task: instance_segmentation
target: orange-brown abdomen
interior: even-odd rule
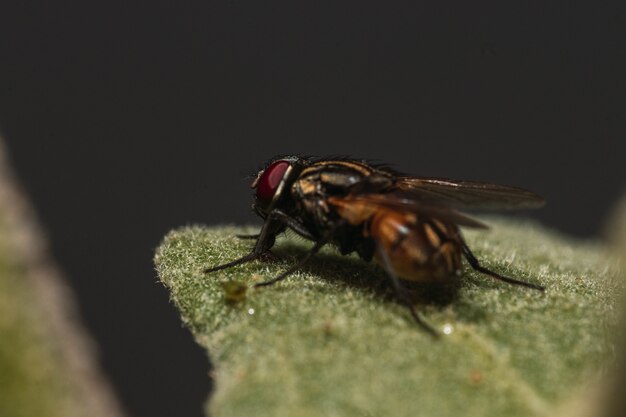
[[[377,243],[380,248],[385,251],[396,274],[402,279],[419,282],[430,283],[442,283],[447,281],[459,271],[461,264],[461,248],[455,225],[448,225],[434,219],[422,218],[417,214],[383,209],[375,212],[371,218],[369,225],[369,234]],[[380,252],[376,251],[375,258],[379,264],[383,264]]]

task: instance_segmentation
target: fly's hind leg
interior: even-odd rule
[[[377,250],[383,263],[384,268],[392,282],[396,297],[407,306],[415,322],[432,336],[438,339],[439,335],[436,330],[422,319],[416,310],[410,298],[406,289],[401,283],[394,270],[388,255],[384,248],[380,245],[377,245],[376,251]]]
[[[462,250],[463,254],[472,268],[479,272],[480,272],[498,280],[514,285],[522,286],[530,288],[541,291],[541,292],[545,291],[545,287],[540,285],[516,279],[499,274],[484,267],[480,265],[480,263],[471,251],[463,238],[459,233],[458,235],[462,246]]]

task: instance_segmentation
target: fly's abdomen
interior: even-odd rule
[[[461,247],[457,235],[456,226],[445,224],[435,219],[421,218],[417,214],[386,210],[379,210],[372,218],[369,227],[369,234],[386,253],[393,269],[398,276],[405,280],[428,283],[446,282],[449,278],[457,274],[461,266]],[[379,264],[383,263],[380,254],[377,250],[375,258]]]

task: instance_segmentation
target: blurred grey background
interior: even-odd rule
[[[103,363],[133,416],[200,416],[209,385],[207,359],[182,326],[151,266],[152,252],[169,229],[183,224],[253,223],[247,176],[276,153],[341,154],[377,159],[414,174],[490,181],[527,187],[547,197],[548,205],[540,211],[525,213],[552,228],[580,237],[598,237],[609,209],[625,190],[626,77],[626,7],[623,2],[557,2],[525,4],[506,2],[280,2],[191,0],[186,2],[61,1],[5,2],[0,6],[0,126],[16,168],[49,233],[55,254],[80,296],[82,313],[102,348]]]

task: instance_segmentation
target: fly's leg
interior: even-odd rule
[[[276,209],[271,212],[270,216],[274,219],[280,221],[287,227],[291,229],[298,234],[303,237],[310,240],[315,240],[315,238],[311,235],[303,224],[288,215],[280,210]],[[257,239],[260,237],[260,233],[258,234],[240,235],[236,235],[237,238],[242,239]]]
[[[407,306],[415,322],[433,337],[438,338],[439,336],[435,329],[425,322],[420,316],[416,310],[407,292],[406,288],[404,288],[394,270],[388,255],[381,245],[377,245],[377,250],[383,262],[384,268],[391,280],[397,298]]]
[[[228,268],[255,260],[264,255],[274,244],[276,236],[283,231],[285,226],[281,222],[276,220],[270,213],[267,218],[259,234],[255,245],[251,253],[228,263],[205,269],[203,273],[209,273]]]
[[[472,268],[479,272],[480,272],[498,280],[506,282],[510,284],[526,287],[541,291],[541,292],[545,291],[545,287],[541,286],[541,285],[528,282],[501,275],[482,266],[480,264],[478,260],[471,251],[467,245],[463,238],[459,232],[459,238],[461,242],[462,246],[462,250],[463,254]]]
[[[269,251],[269,249],[273,246],[275,238],[275,234],[266,237],[262,240],[259,238],[252,252],[240,258],[224,264],[213,267],[207,268],[204,271],[205,274],[225,269],[242,264],[252,261],[267,255]]]
[[[254,251],[236,260],[214,267],[204,269],[205,274],[217,271],[235,266],[252,261],[261,257],[264,253],[255,253]]]
[[[327,242],[325,241],[317,241],[309,252],[294,265],[283,272],[279,275],[272,279],[258,283],[253,286],[256,288],[272,285],[284,279],[291,274],[299,269],[307,263]]]
[[[285,226],[292,230],[299,235],[309,240],[315,241],[316,239],[306,228],[305,226],[296,219],[292,217],[280,210],[276,209],[270,213],[273,218],[281,222]]]
[[[264,261],[275,262],[282,258],[275,254],[269,249],[256,258],[253,259],[260,259]],[[253,234],[245,235],[239,234],[235,235],[238,239],[247,240],[258,240],[261,234]],[[232,266],[234,265],[229,265]]]
[[[272,285],[282,280],[305,265],[313,256],[319,252],[319,250],[331,240],[335,231],[344,223],[339,222],[326,232],[322,238],[316,241],[315,245],[309,250],[310,251],[294,265],[274,278],[266,281],[255,284],[255,288],[257,288]]]
[[[282,211],[275,209],[269,213],[259,235],[245,235],[237,237],[247,239],[257,238],[255,246],[251,253],[233,261],[214,267],[205,269],[203,273],[209,273],[228,268],[252,261],[262,257],[268,256],[272,258],[276,257],[268,251],[274,244],[276,236],[288,227],[305,238],[314,239],[302,224]]]
[[[258,239],[260,236],[260,234],[251,234],[247,235],[238,234],[236,237],[243,240],[249,240]]]

